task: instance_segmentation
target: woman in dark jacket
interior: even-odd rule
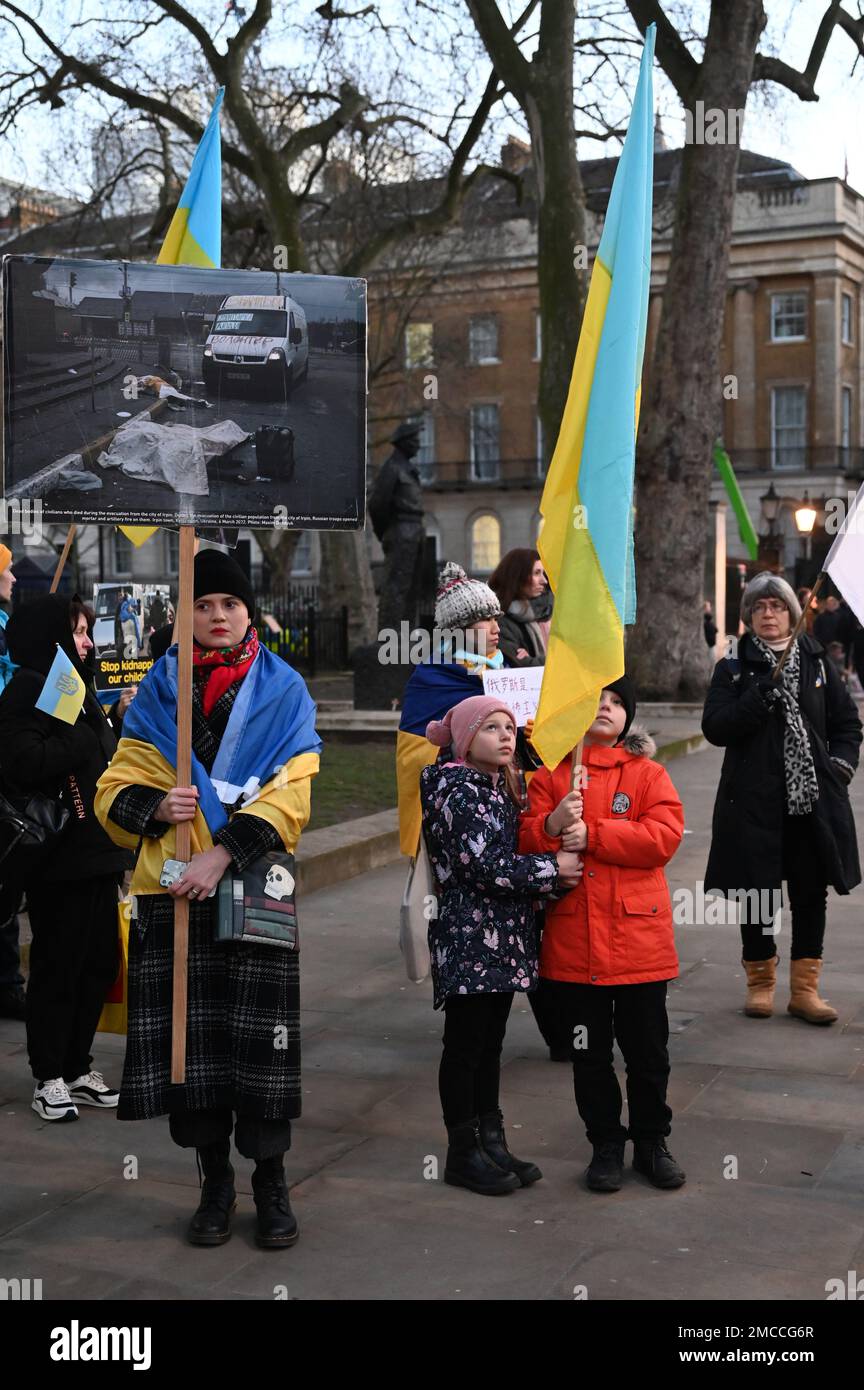
[[[44,1120],[77,1120],[79,1104],[116,1108],[119,1093],[106,1085],[100,1073],[92,1070],[90,1049],[105,997],[117,974],[118,886],[131,857],[113,844],[96,819],[93,808],[96,783],[111,759],[117,743],[104,713],[90,687],[93,613],[79,600],[48,594],[16,611],[7,627],[9,651],[18,668],[0,700],[0,764],[4,784],[20,795],[38,792],[62,801],[70,813],[66,827],[35,873],[21,885],[26,891],[32,938],[26,1007],[29,1062],[36,1082],[32,1107]],[[35,708],[59,645],[88,685],[82,709],[73,725]]]
[[[741,618],[746,630],[739,642],[737,658],[726,658],[717,664],[704,708],[702,729],[709,742],[727,748],[716,799],[705,891],[717,890],[739,901],[744,963],[748,986],[745,1014],[754,1018],[771,1016],[777,965],[774,921],[779,907],[781,879],[787,880],[792,927],[790,961],[791,995],[787,1011],[814,1024],[835,1022],[838,1013],[818,995],[828,884],[844,896],[861,881],[855,828],[847,788],[857,766],[863,729],[856,708],[820,642],[806,634],[796,638],[778,681],[771,675],[802,612],[793,591],[783,578],[765,571],[750,581],[742,594]]]
[[[499,645],[508,665],[516,667],[544,666],[552,606],[552,598],[539,554],[535,549],[513,548],[505,555],[489,579],[489,586],[497,595],[501,608]]]

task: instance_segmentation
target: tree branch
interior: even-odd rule
[[[864,55],[864,17],[855,18],[844,10],[839,0],[832,0],[820,21],[806,66],[803,71],[798,71],[780,59],[769,55],[755,54],[753,80],[770,80],[786,87],[804,101],[818,101],[815,85],[828,45],[835,28],[839,27],[851,37],[860,54]]]
[[[656,57],[684,105],[690,101],[700,70],[700,64],[693,58],[677,30],[668,18],[658,0],[627,0],[628,8],[643,38],[650,23],[657,25]]]
[[[465,0],[487,52],[501,80],[519,102],[523,104],[532,82],[531,67],[519,48],[514,36],[536,6],[530,3],[511,31],[502,15],[495,0]]]

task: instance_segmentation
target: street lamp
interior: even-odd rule
[[[796,525],[800,533],[810,538],[814,527],[817,515],[817,510],[812,504],[809,498],[809,493],[805,490],[803,502],[796,509],[794,513]]]
[[[774,535],[774,525],[779,511],[781,499],[777,495],[772,481],[767,492],[760,499],[760,505],[763,518],[768,524],[770,537]]]
[[[765,568],[781,571],[780,554],[782,534],[774,528],[781,506],[781,499],[777,494],[772,480],[767,491],[760,499],[760,506],[762,517],[767,526],[767,533],[760,532],[760,559]]]
[[[805,559],[809,564],[812,554],[812,534],[817,516],[817,510],[812,504],[809,498],[809,494],[806,489],[803,500],[794,511],[795,524],[800,534],[806,538],[805,545]]]

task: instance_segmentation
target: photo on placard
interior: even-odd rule
[[[158,630],[175,619],[175,607],[168,584],[123,581],[118,582],[96,582],[93,587],[93,606],[95,621],[92,635],[96,668],[95,684],[98,695],[111,695],[114,699],[124,690],[137,686],[153,664],[149,639]]]
[[[3,259],[4,449],[2,496],[8,500],[40,497],[44,523],[189,525],[216,533],[242,528],[362,529],[365,519],[366,419],[366,283],[360,279],[265,271],[246,271],[10,255]]]

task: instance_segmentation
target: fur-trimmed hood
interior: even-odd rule
[[[634,723],[629,730],[623,740],[618,746],[634,756],[653,758],[657,750],[656,742],[651,736],[644,725]]]

